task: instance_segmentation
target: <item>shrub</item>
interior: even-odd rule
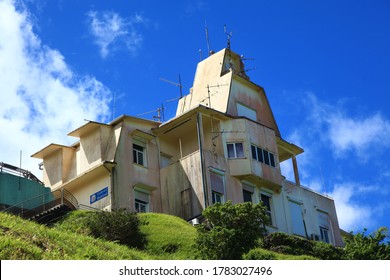
[[[264,251],[264,249],[254,248],[256,249],[252,249],[247,253],[243,255],[243,259],[246,260],[275,260],[278,258],[271,252]]]
[[[339,248],[327,243],[317,241],[313,241],[312,253],[310,255],[314,256],[322,260],[339,260],[343,258],[343,249]]]
[[[344,257],[349,260],[390,260],[390,246],[389,242],[384,241],[389,238],[388,233],[388,229],[385,227],[380,228],[372,234],[366,236],[366,228],[362,233],[358,233],[349,238],[345,240]]]
[[[264,238],[264,248],[277,252],[286,254],[297,255],[309,254],[312,253],[312,246],[313,246],[311,241],[300,237],[280,232],[276,232],[268,235]]]
[[[234,205],[229,200],[226,204],[217,203],[212,206],[205,209],[202,213],[206,221],[197,227],[198,232],[198,236],[196,240],[196,248],[201,258],[206,259],[241,259],[243,254],[247,252],[254,247],[259,238],[262,238],[266,232],[265,225],[268,220],[266,209],[262,204],[243,203]]]
[[[136,213],[130,213],[123,210],[116,210],[111,212],[104,211],[96,212],[92,212],[87,217],[85,222],[90,231],[90,234],[97,238],[101,238],[106,240],[120,243],[131,247],[140,249],[144,248],[146,241],[146,237],[140,230],[141,221],[139,219]]]

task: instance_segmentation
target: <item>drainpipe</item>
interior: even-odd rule
[[[200,163],[201,171],[202,185],[204,196],[204,206],[206,209],[209,205],[207,188],[206,183],[205,173],[204,162],[202,136],[203,136],[202,131],[202,119],[200,113],[197,113],[197,129],[198,139],[198,143],[200,154]]]

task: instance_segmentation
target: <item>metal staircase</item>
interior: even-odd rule
[[[34,197],[9,207],[0,211],[5,212],[17,215],[23,218],[33,220],[39,223],[49,225],[57,220],[61,218],[70,211],[78,209],[78,203],[75,197],[71,193],[64,189],[61,189],[45,194]],[[35,205],[32,208],[31,205]]]

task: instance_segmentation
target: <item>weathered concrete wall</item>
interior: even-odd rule
[[[62,180],[63,160],[62,151],[63,150],[59,149],[54,152],[45,158],[43,162],[44,174],[43,180],[45,185],[49,186],[53,189],[54,189],[62,184]]]
[[[148,126],[144,123],[130,120],[124,119],[122,126],[121,135],[119,140],[115,158],[117,165],[114,170],[114,199],[113,204],[115,208],[125,208],[134,211],[134,187],[138,186],[146,190],[151,192],[151,196],[150,211],[157,212],[161,209],[158,194],[160,187],[160,181],[159,156],[158,147],[155,139],[141,139],[137,136],[133,136],[132,134],[136,129],[141,130],[147,133],[151,133],[152,126]],[[134,163],[133,154],[133,142],[136,137],[138,141],[144,141],[146,153],[146,166],[142,166]]]
[[[103,166],[99,166],[85,175],[66,185],[65,184],[65,189],[69,191],[77,200],[79,204],[81,204],[99,209],[111,209],[111,192],[112,190],[111,185],[111,181],[109,172]],[[100,200],[91,203],[91,196],[97,192],[105,188],[108,187],[108,195]]]
[[[280,133],[272,112],[271,108],[263,88],[260,87],[238,76],[233,76],[231,86],[231,90],[229,98],[229,103],[227,111],[228,114],[234,116],[238,116],[237,103],[240,103],[256,110],[257,117],[256,121],[265,126],[275,131],[276,135],[280,136]]]
[[[210,107],[221,112],[226,113],[227,106],[230,87],[230,83],[233,73],[225,70],[224,60],[226,53],[226,48],[212,55],[206,59],[198,63],[193,84],[193,88],[191,89],[191,93],[179,100],[176,115],[177,116],[187,111],[196,107],[200,104]]]
[[[80,150],[78,156],[77,174],[80,174],[89,169],[97,165],[101,162],[102,158],[102,144],[101,131],[98,127],[96,129],[80,137]]]
[[[200,175],[200,153],[196,152],[183,158],[180,160],[160,170],[161,178],[161,190],[162,212],[178,216],[184,219],[189,219],[200,214],[204,207],[204,200],[202,183],[202,179]]]
[[[311,190],[298,186],[293,183],[288,181],[283,181],[284,186],[286,199],[285,198],[286,204],[290,200],[298,201],[302,203],[303,217],[305,220],[308,235],[315,234],[320,235],[318,220],[318,211],[329,214],[328,215],[331,227],[329,229],[331,241],[334,245],[341,246],[343,245],[343,243],[339,228],[335,206],[333,199],[326,197],[315,192]],[[292,234],[291,216],[287,208],[287,217],[290,222],[288,225],[288,232]]]

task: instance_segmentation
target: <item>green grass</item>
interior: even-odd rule
[[[141,226],[141,231],[147,235],[147,245],[146,249],[148,253],[154,255],[159,259],[194,259],[195,253],[193,245],[197,233],[195,228],[185,221],[174,216],[162,214],[150,213],[146,214],[140,214],[141,220],[146,222],[146,225]]]
[[[195,228],[180,218],[168,215],[152,213],[140,214],[140,220],[146,223],[140,227],[147,239],[147,244],[144,250],[137,250],[117,243],[91,237],[87,227],[84,223],[89,211],[73,211],[64,219],[51,228],[4,213],[0,213],[0,260],[38,260],[42,259],[51,260],[155,260],[189,260],[197,258],[194,248],[194,244],[197,233]],[[281,260],[290,259],[314,259],[307,256],[293,256],[280,254],[256,248],[265,254],[272,254],[272,258]]]
[[[146,259],[150,256],[144,252],[133,250],[115,243],[92,238],[92,237],[70,231],[55,228],[51,228],[13,216],[4,213],[0,213],[0,259],[5,260],[17,260],[62,259],[81,260],[85,259],[94,260],[139,259]]]

